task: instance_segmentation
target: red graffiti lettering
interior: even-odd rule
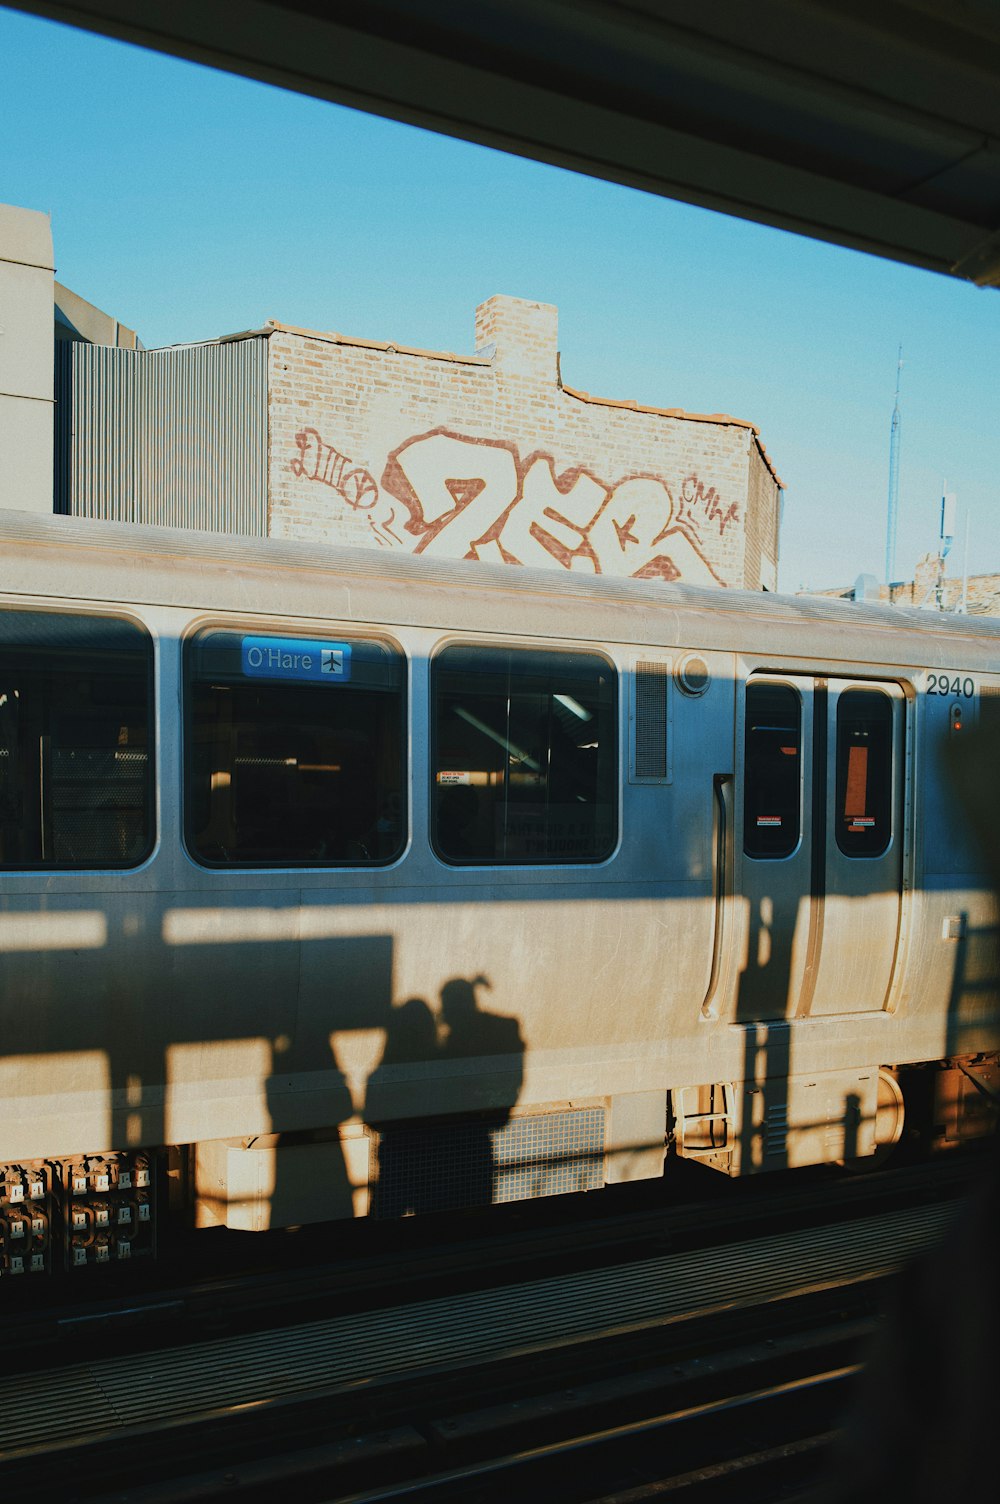
[[[309,428],[294,435],[300,453],[291,461],[292,472],[298,477],[320,482],[334,489],[354,510],[367,510],[374,506],[379,496],[377,484],[368,471],[359,467],[352,467],[351,461],[331,445],[324,443],[316,429]]]
[[[725,584],[706,556],[699,531],[704,522],[718,522],[720,536],[739,516],[735,503],[726,509],[715,487],[705,485],[694,473],[683,479],[677,501],[662,477],[646,474],[627,475],[610,485],[582,467],[556,472],[553,456],[534,451],[523,461],[514,443],[465,435],[441,427],[408,439],[388,455],[379,486],[367,470],[356,466],[312,427],[296,434],[298,453],[290,463],[295,477],[328,485],[354,510],[364,510],[376,544],[456,557],[545,565],[668,581],[679,579],[695,584]],[[395,502],[403,509],[399,522]],[[669,552],[659,547],[669,539]]]
[[[717,521],[719,525],[719,532],[722,537],[728,524],[739,520],[739,514],[735,503],[730,504],[728,509],[724,510],[722,501],[715,487],[706,487],[696,474],[691,474],[683,480],[681,490],[682,502],[693,511],[695,506],[703,506],[708,522]]]

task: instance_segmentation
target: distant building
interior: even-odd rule
[[[55,300],[55,359],[52,355],[52,305],[43,339],[44,278],[55,288],[47,217],[9,209],[8,216],[27,216],[36,239],[36,312],[30,339],[39,350],[29,400],[48,404],[49,454],[54,432],[54,509],[69,514],[410,552],[751,589],[775,589],[782,485],[752,423],[722,414],[700,415],[593,396],[563,384],[559,364],[556,307],[506,296],[491,297],[476,310],[474,355],[453,354],[269,323],[264,328],[192,345],[145,351],[132,332],[63,288]],[[21,487],[5,484],[0,504],[18,506]],[[37,510],[46,496],[40,474],[31,493]]]
[[[951,613],[961,610],[964,596],[966,614],[1000,616],[1000,574],[970,575],[963,584],[963,579],[939,575],[939,555],[930,552],[917,562],[913,581],[877,585],[872,576],[861,576],[854,586],[805,591],[800,594],[856,600],[865,599],[885,603],[936,609]],[[861,582],[870,582],[867,590]]]
[[[914,581],[892,585],[890,597],[892,603],[911,606],[938,606],[938,555],[928,553],[916,564]],[[965,609],[968,615],[1000,616],[1000,575],[996,574],[969,575],[964,584]],[[960,609],[963,599],[963,579],[946,576],[940,580],[940,609],[950,613]]]
[[[42,513],[53,512],[53,451],[56,440],[65,443],[63,414],[57,410],[54,382],[55,351],[68,343],[89,342],[112,347],[141,348],[134,332],[55,281],[52,233],[48,214],[0,204],[0,506]]]
[[[52,511],[53,424],[53,302],[54,268],[51,231],[47,215],[0,205],[0,454],[0,502],[32,512]]]

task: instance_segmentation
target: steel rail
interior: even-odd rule
[[[825,1372],[757,1388],[746,1393],[684,1407],[638,1421],[602,1428],[572,1439],[529,1448],[477,1464],[451,1469],[399,1484],[336,1496],[336,1504],[385,1504],[404,1497],[416,1504],[423,1498],[438,1499],[445,1488],[452,1490],[460,1483],[481,1485],[483,1478],[572,1457],[575,1463],[586,1460],[581,1455],[591,1448],[642,1438],[697,1420],[723,1417],[738,1409],[793,1396],[855,1376],[860,1370],[860,1364],[848,1364]],[[714,1472],[717,1476],[747,1468],[759,1454],[751,1453],[727,1462],[687,1471],[659,1485],[662,1491],[677,1488]],[[768,1455],[781,1449],[767,1448]]]

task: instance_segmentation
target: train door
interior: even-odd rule
[[[736,1001],[736,1018],[749,1021],[883,1010],[893,973],[901,915],[904,693],[896,683],[764,674],[751,676],[746,685],[743,771],[743,833],[739,888],[748,905],[748,943]]]

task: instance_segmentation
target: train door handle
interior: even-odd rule
[[[719,988],[724,950],[728,937],[728,927],[725,921],[727,902],[729,894],[727,878],[733,817],[733,774],[714,774],[713,787],[716,815],[716,831],[713,878],[715,912],[711,970],[707,989],[701,1011],[703,1017],[713,1017]]]

